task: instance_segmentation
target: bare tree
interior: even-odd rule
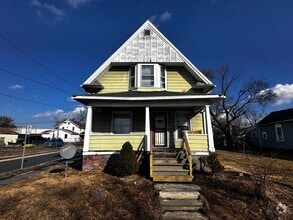
[[[256,120],[260,115],[267,104],[275,101],[276,96],[272,91],[268,89],[270,86],[266,80],[258,79],[251,79],[245,82],[242,81],[242,72],[230,72],[228,66],[224,66],[217,69],[214,75],[220,89],[220,93],[226,96],[226,98],[220,102],[213,105],[212,108],[211,113],[213,120],[213,125],[223,133],[227,146],[233,146],[236,140],[239,136],[239,131],[244,124],[248,117],[252,120]]]
[[[12,128],[16,128],[16,125],[14,123],[14,119],[10,118],[12,117],[5,116],[1,116],[0,114],[0,127]]]

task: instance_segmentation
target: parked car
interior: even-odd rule
[[[51,139],[50,139],[44,142],[44,146],[49,147],[62,147],[64,144],[63,140],[60,138],[53,138]]]

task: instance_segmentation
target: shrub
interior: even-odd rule
[[[116,176],[121,177],[131,175],[138,171],[138,165],[136,161],[135,154],[133,150],[133,148],[130,142],[125,142],[123,145],[119,155],[117,155],[117,157],[109,163],[106,172]]]
[[[208,165],[211,169],[212,173],[217,173],[223,170],[224,170],[224,166],[220,163],[217,157],[217,154],[215,153],[209,153],[211,154],[207,157],[207,161]]]

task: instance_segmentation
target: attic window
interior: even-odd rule
[[[144,36],[150,36],[150,30],[149,29],[145,29],[144,32]]]
[[[132,66],[130,69],[129,74],[129,87],[130,89],[141,88],[159,88],[166,89],[166,71],[165,67],[158,64],[137,64],[136,66]]]

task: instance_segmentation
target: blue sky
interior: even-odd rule
[[[278,94],[278,102],[270,106],[267,111],[277,110],[293,107],[293,1],[251,0],[203,0],[191,1],[163,0],[157,1],[123,0],[26,0],[1,0],[0,5],[0,77],[0,114],[12,117],[19,126],[31,124],[35,127],[52,127],[55,120],[56,115],[71,116],[83,106],[70,100],[71,95],[83,93],[79,86],[106,59],[147,19],[151,19],[163,34],[196,66],[200,69],[214,69],[220,66],[229,65],[231,69],[236,71],[243,70],[247,79],[256,77],[268,79],[271,83],[272,89]],[[37,82],[43,82],[45,86]]]

